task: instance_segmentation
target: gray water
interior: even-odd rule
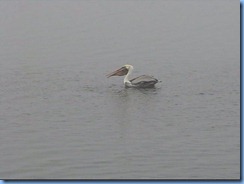
[[[240,20],[240,2],[232,0],[206,0],[202,1],[188,0],[146,0],[85,0],[81,1],[73,0],[31,1],[3,0],[0,5],[0,178],[5,179],[236,179],[240,178]],[[156,84],[156,89],[124,89],[123,77],[112,77],[108,79],[104,76],[125,64],[134,65],[133,77],[144,74],[152,75],[163,82]]]

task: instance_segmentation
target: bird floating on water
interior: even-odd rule
[[[124,76],[125,74],[124,83],[125,87],[143,88],[154,88],[156,83],[160,82],[159,81],[153,77],[151,76],[146,75],[142,75],[138,77],[134,78],[130,80],[128,78],[131,73],[132,73],[133,67],[134,66],[130,65],[127,64],[125,65],[119,69],[107,75],[107,79],[108,78],[112,76]]]

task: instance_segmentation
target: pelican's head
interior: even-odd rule
[[[118,69],[115,71],[107,75],[108,78],[112,76],[123,76],[127,74],[129,70],[132,70],[133,68],[133,66],[131,65],[125,64],[127,65],[125,65],[119,69]]]
[[[133,66],[128,64],[124,65],[124,67],[125,67],[129,70],[133,70]]]

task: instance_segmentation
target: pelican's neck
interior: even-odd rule
[[[131,73],[132,73],[133,69],[133,67],[129,67],[128,72],[124,79],[124,84],[128,83],[127,84],[129,83],[130,85],[131,83],[128,78]]]

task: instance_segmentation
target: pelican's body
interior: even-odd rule
[[[151,88],[155,87],[155,84],[159,81],[151,76],[146,75],[142,75],[138,77],[134,78],[130,80],[129,80],[128,76],[132,73],[133,69],[133,66],[131,65],[124,65],[124,66],[112,73],[107,75],[107,77],[116,76],[124,76],[125,74],[124,83],[125,87],[129,87],[144,88]]]

